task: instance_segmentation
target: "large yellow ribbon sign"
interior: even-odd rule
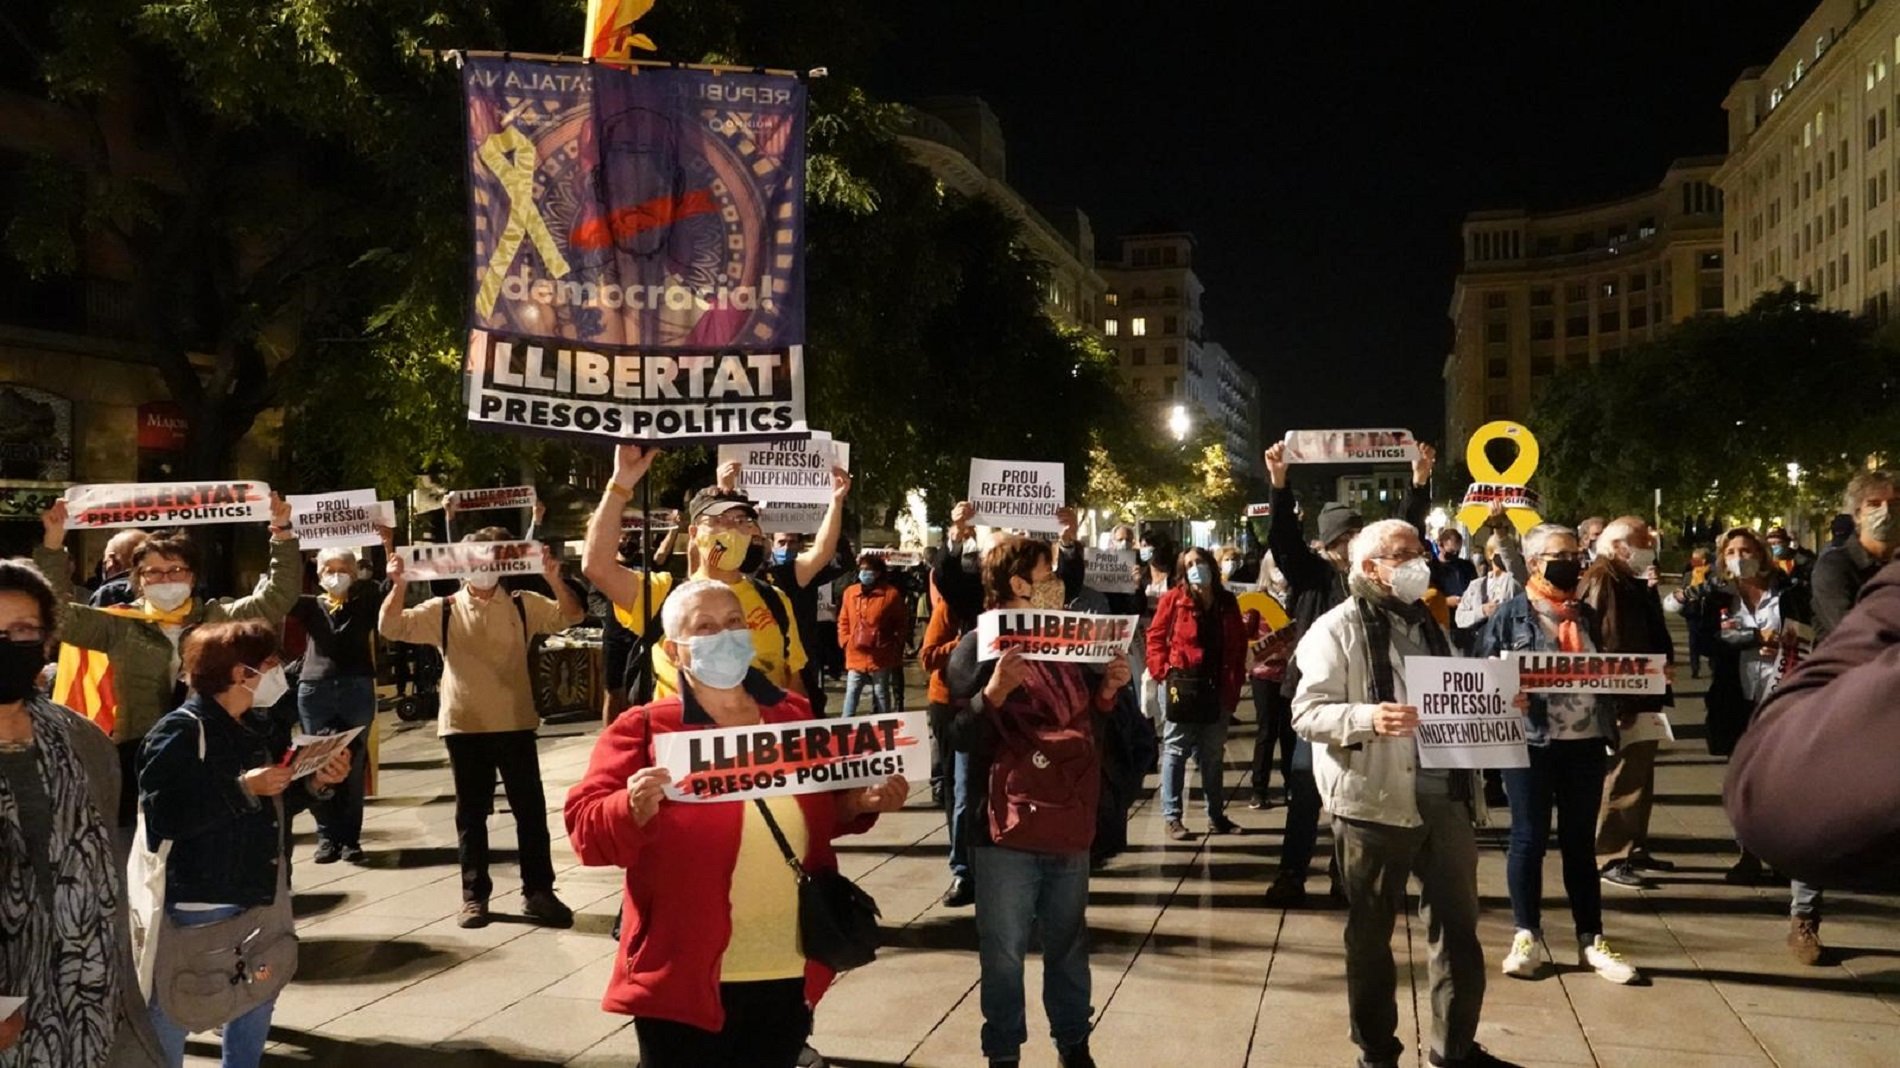
[[[1497,486],[1526,487],[1539,462],[1539,449],[1535,438],[1527,428],[1515,422],[1500,420],[1488,423],[1478,429],[1468,442],[1466,456],[1467,466],[1475,482]],[[1517,445],[1517,457],[1506,470],[1500,472],[1487,455],[1485,448],[1491,441],[1508,439]],[[1457,511],[1456,519],[1469,530],[1478,530],[1490,518],[1489,504],[1468,502]],[[1543,521],[1541,515],[1531,507],[1505,507],[1505,513],[1521,535]]]
[[[477,312],[485,317],[492,313],[506,275],[524,239],[530,240],[552,276],[558,278],[569,274],[570,267],[534,202],[534,184],[537,153],[532,140],[513,126],[508,126],[489,136],[478,149],[478,157],[501,184],[508,199],[508,213],[505,226],[489,260],[476,300]]]

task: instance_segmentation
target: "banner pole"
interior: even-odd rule
[[[696,64],[661,60],[615,59],[554,54],[483,50],[437,49],[422,50],[422,54],[459,63],[467,59],[495,59],[578,65],[594,64],[613,67],[686,70],[719,73],[741,73],[790,77],[803,79],[828,77],[828,68],[820,67],[802,71],[735,64]]]

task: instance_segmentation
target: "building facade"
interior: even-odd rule
[[[1672,162],[1656,189],[1610,203],[1544,213],[1515,210],[1476,211],[1463,224],[1463,267],[1456,280],[1448,313],[1455,327],[1452,348],[1444,366],[1447,439],[1458,450],[1483,423],[1498,419],[1522,420],[1541,391],[1567,371],[1617,364],[1626,347],[1653,339],[1672,324],[1697,314],[1720,314],[1725,308],[1722,195],[1713,183],[1721,158],[1690,158]]]
[[[1892,201],[1900,176],[1900,44],[1900,3],[1895,0],[1822,0],[1791,41],[1768,65],[1744,70],[1722,103],[1727,114],[1729,156],[1713,179],[1726,196],[1726,284],[1731,308],[1744,308],[1759,294],[1793,283],[1831,309],[1889,317],[1897,284],[1892,259],[1900,240]]]

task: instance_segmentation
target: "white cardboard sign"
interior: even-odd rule
[[[1524,714],[1512,704],[1518,690],[1513,664],[1509,660],[1422,656],[1405,658],[1406,700],[1419,710],[1416,738],[1420,767],[1438,769],[1516,768],[1529,766]]]
[[[967,497],[976,510],[972,522],[977,525],[1059,533],[1062,528],[1054,515],[1064,504],[1064,468],[1061,463],[997,460],[972,458]]]
[[[1285,437],[1284,460],[1291,464],[1335,464],[1377,462],[1410,462],[1418,458],[1418,445],[1411,432],[1403,429],[1336,429],[1332,430],[1289,430]]]

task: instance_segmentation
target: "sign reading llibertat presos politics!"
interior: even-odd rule
[[[542,573],[544,548],[541,543],[532,541],[499,541],[495,542],[458,542],[439,544],[414,544],[400,547],[396,550],[403,563],[403,579],[412,582],[492,576],[501,577]]]
[[[1633,696],[1663,695],[1667,692],[1666,654],[1532,652],[1513,653],[1520,689],[1534,693],[1588,693]]]
[[[787,350],[804,343],[803,238],[806,88],[796,76],[753,72],[639,68],[468,56],[463,64],[471,225],[471,328],[592,349],[623,347],[686,353]]]
[[[1513,705],[1518,689],[1513,665],[1509,660],[1421,656],[1404,659],[1407,701],[1418,709],[1416,736],[1420,767],[1452,769],[1510,768],[1529,766],[1524,714]]]
[[[1062,528],[1055,515],[1064,502],[1064,467],[1062,463],[1034,462],[972,458],[967,498],[975,510],[972,522],[979,525],[1059,534]]]
[[[1507,509],[1527,509],[1535,512],[1541,509],[1541,494],[1522,485],[1480,482],[1469,485],[1461,505],[1461,510],[1474,507],[1488,509],[1494,505]]]
[[[820,721],[810,720],[658,733],[652,737],[653,763],[672,774],[666,796],[680,802],[738,801],[878,785],[894,775],[916,782],[930,776],[931,740],[927,712],[907,712]]]
[[[1335,464],[1377,462],[1411,462],[1418,457],[1418,444],[1409,429],[1332,429],[1328,430],[1289,430],[1285,436],[1284,461],[1291,464]]]
[[[1062,610],[1020,609],[998,609],[981,613],[978,620],[978,660],[998,659],[1005,651],[1016,650],[1026,659],[1089,664],[1106,663],[1128,651],[1140,618],[1135,615],[1108,615]]]
[[[832,498],[833,468],[837,465],[830,433],[811,430],[810,437],[803,439],[720,445],[717,456],[719,466],[736,461],[742,465],[738,486],[739,491],[755,502],[767,502],[827,505]]]
[[[185,483],[89,484],[68,487],[64,495],[68,510],[67,526],[72,529],[124,527],[159,527],[269,521],[271,489],[267,484],[251,480]]]
[[[503,486],[454,491],[454,505],[457,512],[533,508],[539,498],[533,485]]]
[[[807,433],[802,347],[757,352],[675,353],[609,347],[571,348],[477,329],[471,331],[464,373],[466,417],[479,426],[522,432],[650,444],[705,444],[726,441],[763,440]]]

